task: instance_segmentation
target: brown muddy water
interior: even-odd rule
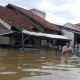
[[[25,51],[23,52],[18,50],[8,49],[0,49],[0,80],[80,80],[80,58],[75,56],[67,57],[62,56],[60,51]]]

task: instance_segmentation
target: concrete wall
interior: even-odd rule
[[[7,37],[0,36],[0,44],[10,45],[9,44],[9,38]]]
[[[0,36],[0,44],[4,44],[8,45],[9,43],[9,37]],[[0,25],[0,34],[5,33],[10,31],[1,24]]]
[[[0,44],[9,44],[9,37],[0,36]],[[5,28],[0,26],[0,34],[4,33],[10,31]]]
[[[71,46],[74,46],[74,33],[72,31],[66,30],[63,29],[62,31],[64,36],[68,37],[66,38],[73,40],[71,42]]]
[[[15,45],[15,38],[11,37],[10,36],[9,45]]]
[[[44,46],[48,45],[47,44],[47,40],[42,40],[42,41],[41,45]]]
[[[0,34],[6,33],[10,31],[11,27],[10,25],[5,22],[5,21],[0,18]],[[0,44],[10,45],[9,44],[9,37],[0,36]]]

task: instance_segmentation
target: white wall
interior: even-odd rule
[[[0,28],[0,34],[2,34],[10,31],[11,27],[10,25],[5,22],[5,21],[0,18],[0,25],[1,23]],[[9,37],[0,36],[0,44],[9,44]],[[1,27],[1,25],[2,25],[2,26]]]
[[[0,36],[0,44],[9,44],[9,37]],[[10,31],[9,29],[8,29],[0,23],[0,34],[6,33]]]
[[[62,29],[63,35],[72,40],[71,42],[71,46],[74,46],[74,33],[71,31],[67,31],[63,29],[63,31]]]

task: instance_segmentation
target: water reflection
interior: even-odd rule
[[[80,76],[80,58],[76,56],[69,57],[65,57],[61,55],[61,52],[57,51],[31,51],[25,52],[17,50],[7,49],[0,49],[0,79],[3,80],[39,80],[37,79],[42,80],[40,79],[45,80],[71,80],[71,79],[75,80],[79,80]]]

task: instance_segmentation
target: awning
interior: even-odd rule
[[[61,35],[51,34],[43,33],[39,32],[35,32],[24,30],[23,29],[22,33],[29,34],[29,35],[38,36],[50,38],[55,39],[61,39],[70,40],[66,37]]]
[[[11,31],[9,32],[8,32],[0,34],[0,36],[11,37],[20,37],[21,36],[21,32],[17,31]]]
[[[43,33],[39,32],[35,32],[24,30],[21,31],[23,32],[13,31],[1,34],[0,35],[0,36],[11,37],[16,37],[21,36],[22,32],[23,33],[26,35],[28,35],[38,37],[43,37],[43,39],[47,38],[54,39],[58,39],[69,40],[71,40],[66,37],[61,35],[51,34]]]

